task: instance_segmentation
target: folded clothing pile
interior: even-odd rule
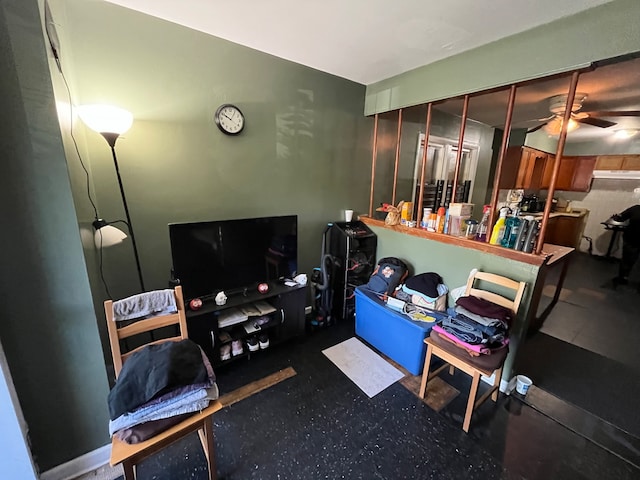
[[[442,311],[446,311],[448,289],[440,275],[434,272],[428,272],[415,275],[406,279],[405,283],[401,284],[395,292],[395,297],[411,304],[431,310]]]
[[[109,429],[111,435],[115,435],[126,443],[139,443],[163,431],[180,422],[190,414],[206,408],[211,400],[218,398],[218,391],[213,370],[207,357],[199,346],[190,339],[175,342],[171,341],[146,346],[129,357],[124,364],[116,383],[108,395],[108,404],[110,416]]]
[[[449,311],[450,315],[433,327],[430,337],[440,345],[451,347],[446,349],[454,353],[465,353],[480,366],[487,369],[497,368],[508,352],[508,331],[514,314],[511,310],[488,300],[473,296],[461,296],[456,302],[455,308]]]

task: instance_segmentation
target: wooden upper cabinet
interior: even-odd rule
[[[620,170],[622,167],[624,156],[622,155],[599,155],[596,161],[595,170]]]
[[[628,155],[624,156],[621,169],[624,170],[640,170],[640,155]]]
[[[595,170],[640,170],[640,155],[599,155],[596,161]]]
[[[519,170],[521,154],[521,147],[517,146],[512,147],[508,147],[502,163],[502,168],[498,186],[499,189],[509,189],[516,188],[516,182]]]
[[[522,147],[519,165],[516,180],[515,187],[525,189],[530,188],[531,180],[535,163],[535,152],[533,149],[526,147]]]
[[[508,148],[503,164],[499,185],[501,189],[521,188],[526,189],[539,189],[542,181],[544,167],[547,157],[547,153],[528,147],[522,147],[516,146]]]
[[[571,157],[567,156],[561,158],[560,165],[556,182],[555,189],[560,190],[568,191],[572,190],[572,183],[575,169],[578,162],[578,157]]]
[[[548,189],[551,183],[551,179],[555,163],[555,154],[548,154],[544,165],[542,179],[540,189]]]
[[[572,191],[577,191],[586,192],[590,190],[593,176],[593,173],[597,159],[595,156],[582,156],[577,158],[577,162],[574,168],[574,173],[571,188]]]
[[[499,185],[501,189],[517,188],[537,190],[542,189],[548,189],[550,185],[555,162],[555,155],[524,146],[522,147],[509,147],[504,160]],[[555,189],[566,191],[589,191],[594,170],[597,160],[601,157],[591,156],[563,156],[560,161]],[[640,170],[640,156],[638,156],[639,161],[635,164],[636,169]]]
[[[529,182],[525,188],[533,189],[537,190],[540,189],[543,182],[544,172],[549,155],[545,152],[531,149],[530,160],[531,166],[529,170],[530,174],[529,178]]]
[[[555,188],[556,190],[569,191],[589,191],[597,157],[593,156],[565,156],[561,158]],[[545,189],[549,188],[555,162],[555,156],[548,155],[544,170],[540,188]]]

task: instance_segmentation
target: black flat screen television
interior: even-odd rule
[[[291,278],[297,272],[297,215],[185,223],[170,223],[169,228],[173,276],[183,286],[183,294],[186,299],[214,295],[221,290],[227,292],[247,288],[255,288],[257,284],[283,278]]]

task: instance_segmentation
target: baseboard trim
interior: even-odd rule
[[[41,474],[40,480],[68,480],[79,477],[84,474],[97,469],[109,462],[111,444],[109,444],[75,458],[63,464],[57,466]]]

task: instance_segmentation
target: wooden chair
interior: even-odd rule
[[[132,480],[136,478],[136,466],[145,458],[158,452],[165,447],[193,432],[198,431],[208,465],[209,480],[217,479],[212,415],[223,407],[219,401],[212,401],[206,409],[196,413],[170,428],[145,441],[135,444],[128,444],[113,436],[110,461],[112,466],[122,463],[126,480]],[[125,326],[120,326],[118,322],[114,321],[113,300],[106,300],[104,304],[116,378],[120,373],[123,364],[130,355],[144,346],[142,345],[124,354],[121,349],[121,341],[127,338],[147,332],[150,333],[164,327],[177,326],[179,332],[177,336],[149,342],[144,345],[156,344],[167,341],[177,341],[188,338],[185,309],[181,287],[177,286],[174,291],[178,313],[159,316],[138,321]]]
[[[450,374],[454,373],[456,367],[472,377],[472,381],[463,424],[463,431],[468,432],[473,411],[477,408],[490,396],[495,403],[497,399],[502,375],[502,370],[507,351],[506,347],[499,357],[474,360],[469,354],[451,343],[428,337],[423,341],[427,344],[427,350],[419,395],[424,399],[428,381],[448,366]],[[526,286],[526,282],[518,282],[505,277],[490,273],[478,272],[469,278],[465,291],[465,295],[472,295],[495,303],[508,308],[512,310],[515,318]],[[514,292],[512,301],[506,297],[490,291],[479,289],[474,286],[476,281],[494,284]],[[492,387],[476,400],[477,392],[481,376],[490,377],[494,375]],[[438,357],[446,363],[432,372],[429,371],[432,356]],[[484,365],[483,360],[491,360]],[[488,366],[493,361],[494,365]],[[485,357],[493,357],[492,354]]]

